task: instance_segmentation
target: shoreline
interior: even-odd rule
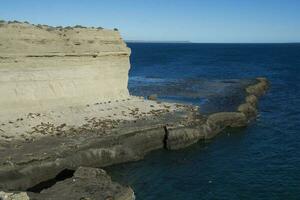
[[[211,114],[207,116],[202,116],[194,106],[187,106],[183,109],[168,113],[164,113],[158,116],[154,119],[150,116],[146,119],[139,119],[122,124],[114,130],[107,136],[99,137],[96,130],[92,130],[87,134],[68,137],[44,137],[35,141],[23,144],[17,142],[6,147],[7,151],[11,150],[9,159],[2,157],[1,162],[0,179],[3,180],[0,184],[0,190],[11,191],[25,191],[44,181],[51,179],[61,172],[66,169],[74,171],[81,166],[100,168],[115,164],[132,161],[141,160],[148,153],[154,150],[164,148],[169,150],[173,150],[187,147],[201,140],[207,140],[211,139],[228,127],[245,127],[257,114],[257,110],[258,98],[264,94],[268,88],[268,80],[265,78],[257,78],[257,83],[249,86],[245,89],[247,94],[245,98],[245,102],[238,106],[236,112],[223,112]],[[37,193],[27,192],[28,197],[42,198]],[[52,191],[42,197],[46,199],[54,195]],[[69,179],[58,182],[65,187],[64,182]],[[134,199],[133,190],[131,197],[126,199]],[[21,145],[17,150],[14,145]],[[5,156],[8,152],[3,152]],[[27,152],[31,152],[30,156]]]

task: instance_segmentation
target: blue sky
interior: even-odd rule
[[[27,21],[37,24],[62,25],[66,26],[78,24],[88,26],[101,26],[107,28],[116,28],[120,29],[123,38],[129,40],[187,40],[195,42],[300,42],[300,0],[0,0],[0,19]]]

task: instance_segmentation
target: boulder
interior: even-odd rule
[[[248,95],[245,99],[246,103],[248,103],[255,107],[256,106],[258,102],[258,98],[254,95]]]
[[[87,167],[79,167],[75,172],[73,177],[64,180],[57,183],[51,187],[47,189],[42,190],[41,193],[28,193],[31,198],[37,200],[52,200],[81,199],[106,200],[110,199],[119,200],[134,200],[135,198],[133,190],[129,187],[121,185],[112,181],[110,177],[104,170],[95,168]]]
[[[157,95],[155,94],[153,94],[149,96],[148,95],[147,99],[150,100],[156,101],[157,99]]]
[[[250,119],[254,118],[257,114],[257,110],[254,106],[249,103],[243,103],[245,104],[241,104],[238,108],[238,111],[242,113],[249,119]]]
[[[0,194],[0,200],[30,200],[26,192],[22,192],[18,193],[16,192],[10,193],[1,191]]]

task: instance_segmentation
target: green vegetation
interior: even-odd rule
[[[118,29],[116,28],[112,29],[115,31],[118,31]]]
[[[36,25],[37,28],[43,29],[43,26],[40,24]]]
[[[45,30],[49,31],[53,31],[57,29],[54,27],[49,27]]]
[[[64,29],[68,30],[72,30],[73,28],[70,26],[65,27]]]
[[[75,25],[74,28],[87,28],[87,27],[79,25]]]
[[[103,30],[104,28],[100,26],[98,27],[88,27],[80,25],[70,26],[65,26],[67,27],[61,26],[52,26],[41,24],[36,24],[38,25],[32,24],[33,25],[40,29],[46,29],[48,31],[52,31],[57,30],[61,31],[72,30],[75,28],[79,28],[84,29],[88,28],[100,30]],[[21,22],[16,20],[12,21],[10,21],[0,20],[0,25],[2,25],[2,26],[7,23],[7,24],[11,24],[15,23],[19,24],[22,23],[27,24],[31,24],[27,21]],[[112,29],[115,31],[118,31],[118,29],[116,28]]]
[[[15,23],[22,23],[22,22],[15,20],[13,21],[8,21],[8,24]]]

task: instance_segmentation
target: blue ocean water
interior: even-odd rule
[[[258,118],[248,128],[227,130],[208,143],[199,143],[183,150],[173,151],[160,150],[152,152],[141,161],[118,165],[107,168],[113,179],[133,187],[138,200],[177,200],[212,199],[273,199],[300,199],[300,77],[300,44],[164,44],[142,43],[128,43],[132,50],[129,86],[131,93],[137,95],[146,95],[150,92],[157,92],[166,100],[177,101],[201,105],[204,109],[203,112],[214,112],[213,107],[218,106],[225,110],[232,109],[239,101],[241,91],[239,87],[250,82],[253,77],[264,76],[270,80],[271,87],[267,94],[260,99]],[[185,92],[196,85],[194,90]],[[217,99],[222,97],[221,103]]]

